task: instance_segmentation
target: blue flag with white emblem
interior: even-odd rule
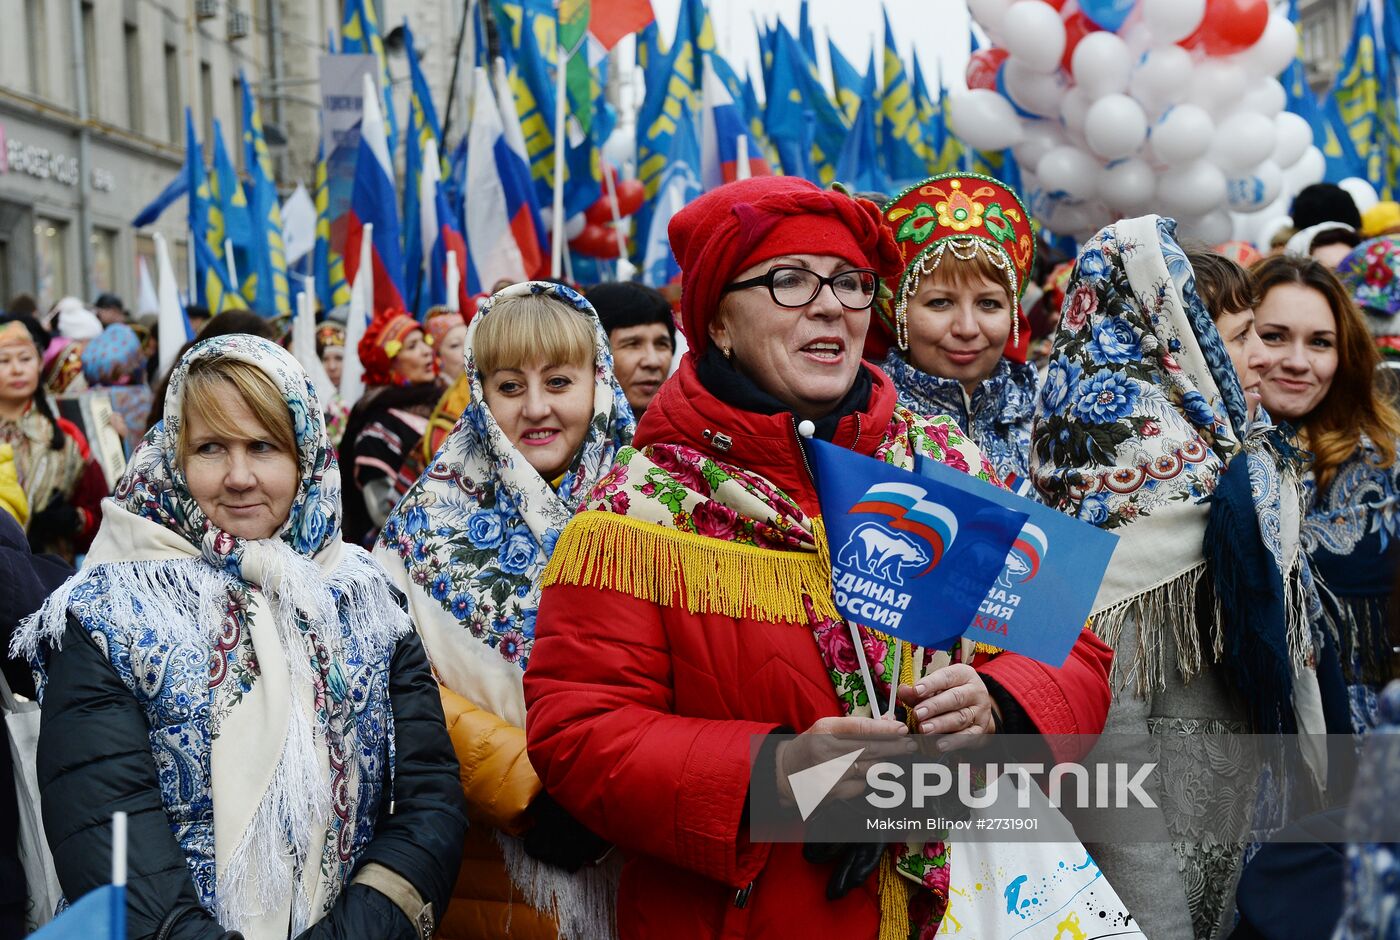
[[[1118,540],[1116,535],[928,459],[919,458],[915,465],[921,477],[973,493],[1003,507],[1025,513],[1028,519],[1007,553],[1002,566],[965,634],[968,638],[1021,654],[1058,668],[1064,664],[1088,617]]]
[[[965,633],[1004,566],[1005,560],[1028,517],[1025,512],[1008,509],[965,488],[933,480],[821,441],[810,441],[809,446],[832,564],[833,593],[837,608],[846,619],[925,648],[941,647]]]

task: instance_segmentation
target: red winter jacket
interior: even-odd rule
[[[797,844],[752,844],[741,821],[749,785],[750,737],[785,727],[804,731],[820,718],[842,714],[810,628],[669,609],[610,590],[554,584],[543,591],[531,661],[525,676],[529,756],[549,793],[593,830],[615,843],[626,856],[618,901],[618,932],[621,938],[874,938],[878,928],[877,877],[834,903],[824,896],[831,867],[806,863]],[[636,443],[679,442],[764,475],[815,517],[819,504],[789,414],[767,416],[734,410],[704,390],[688,360],[646,411]],[[1111,651],[1086,629],[1063,669],[1054,669],[1009,652],[973,664],[1012,695],[1041,733],[1096,734],[1102,730],[1108,708]],[[841,420],[834,443],[870,455],[892,417],[896,395],[888,378],[874,368],[875,382],[868,410]],[[719,452],[708,442],[722,432],[733,444]]]

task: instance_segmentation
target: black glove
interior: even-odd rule
[[[530,805],[535,824],[523,835],[523,844],[528,855],[537,860],[563,869],[571,873],[602,858],[610,848],[610,843],[594,834],[572,816],[545,792]]]
[[[834,861],[835,865],[827,886],[827,896],[829,900],[837,900],[865,882],[878,866],[886,847],[883,843],[807,843],[803,850],[803,856],[809,863],[824,864]]]
[[[53,498],[46,507],[31,516],[27,532],[31,548],[36,551],[58,540],[75,536],[81,527],[82,518],[78,510],[60,495]]]

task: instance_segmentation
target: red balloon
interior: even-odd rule
[[[1065,50],[1061,62],[1066,73],[1072,73],[1071,65],[1073,52],[1080,41],[1089,34],[1096,31],[1101,31],[1099,27],[1082,12],[1077,10],[1063,22],[1066,34]]]
[[[585,219],[588,224],[604,225],[612,221],[611,207],[605,191],[602,196],[585,210]]]
[[[1006,49],[998,47],[989,47],[972,53],[966,71],[966,82],[969,89],[979,89],[996,90],[996,77],[1002,65],[1010,55]]]
[[[601,259],[615,259],[620,255],[616,236],[613,227],[590,222],[579,235],[569,242],[570,247],[579,253]]]
[[[621,217],[627,217],[639,210],[645,200],[645,186],[638,180],[624,180],[616,184],[616,195],[619,206],[619,213]]]
[[[1066,0],[1042,0],[1058,11],[1062,10]]]
[[[1207,0],[1205,14],[1198,30],[1178,44],[1187,48],[1200,48],[1211,56],[1223,56],[1243,51],[1256,43],[1262,36],[1267,26],[1269,15],[1268,0]]]

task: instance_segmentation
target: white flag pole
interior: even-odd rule
[[[621,272],[621,267],[627,260],[627,249],[626,238],[621,223],[621,217],[614,179],[614,174],[609,172],[605,168],[603,175],[606,192],[608,198],[614,233],[618,248],[619,269],[618,280],[630,280],[630,276],[623,278]]]
[[[736,180],[745,180],[750,178],[751,172],[748,148],[748,133],[741,133],[736,140],[737,159],[736,164]]]
[[[556,106],[554,129],[554,163],[551,250],[551,277],[559,278],[562,272],[565,231],[564,206],[565,142],[565,118],[567,105],[565,80],[569,56],[568,50],[559,46],[555,86]]]
[[[458,269],[457,256],[454,251],[448,251],[446,255],[446,263],[445,282],[447,295],[446,300],[446,306],[453,311],[460,311],[460,300],[459,296],[460,284],[460,273]]]
[[[112,825],[112,874],[111,883],[115,886],[125,886],[127,882],[128,867],[127,862],[127,826],[128,820],[126,812],[118,811],[113,814]]]
[[[225,239],[224,246],[226,266],[230,279],[232,290],[237,293],[241,293],[241,289],[234,257],[233,246],[231,239]]]
[[[340,386],[341,398],[345,404],[353,406],[364,392],[363,375],[363,366],[359,356],[359,342],[365,335],[369,318],[373,309],[373,224],[364,224],[361,234],[360,260],[352,288],[346,326],[346,348]]]

